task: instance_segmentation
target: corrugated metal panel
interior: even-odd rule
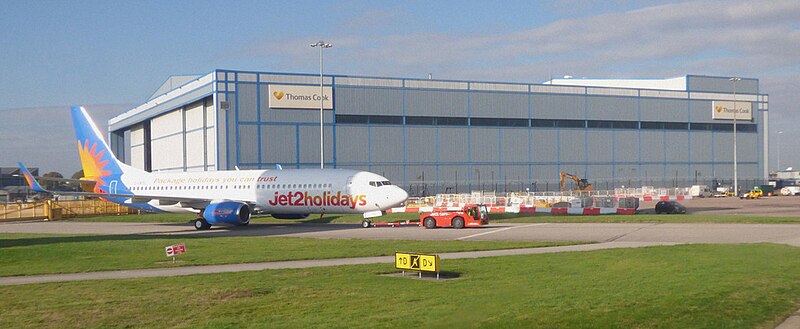
[[[528,92],[529,88],[527,84],[518,84],[496,83],[473,83],[475,82],[469,84],[469,88],[472,90],[495,91],[505,91],[524,92]]]
[[[666,141],[665,145],[666,149],[666,161],[671,162],[669,161],[675,162],[677,161],[684,162],[688,161],[688,151],[689,141],[688,132],[680,131],[666,131]]]
[[[274,83],[305,84],[314,84],[319,85],[319,75],[294,75],[272,74],[259,74],[260,82]],[[333,82],[330,76],[324,76],[324,85],[329,85]]]
[[[643,131],[641,133],[641,162],[664,162],[664,131]]]
[[[415,116],[446,116],[467,117],[467,92],[449,92],[418,90],[408,90],[406,93],[406,115]]]
[[[186,153],[187,167],[204,166],[204,157],[205,147],[203,135],[203,130],[196,130],[191,132],[186,133]]]
[[[638,162],[639,148],[638,131],[615,131],[614,134],[615,138],[614,145],[614,153],[615,161],[620,162]],[[590,156],[597,153],[591,152]]]
[[[690,92],[690,99],[705,100],[726,100],[733,101],[734,99],[734,94],[707,93],[695,92]],[[738,93],[735,96],[735,98],[738,101],[746,101],[757,102],[757,95],[749,95]]]
[[[320,154],[319,145],[320,140],[319,135],[319,127],[309,126],[300,126],[300,139],[298,142],[300,145],[300,161],[304,163],[320,163],[319,154]],[[333,161],[332,153],[333,138],[332,129],[329,125],[324,128],[324,140],[325,146],[324,150],[325,158],[325,162],[329,163]]]
[[[533,176],[533,180],[537,183],[535,189],[541,191],[546,191],[548,190],[553,191],[559,189],[559,168],[555,165],[534,165],[532,169]]]
[[[587,118],[595,120],[636,120],[638,103],[636,98],[599,97],[595,96],[589,96],[586,98],[587,104]]]
[[[335,109],[338,114],[370,114],[393,115],[402,115],[403,111],[403,94],[401,90],[397,89],[371,88],[345,87],[337,87],[335,90]]]
[[[432,189],[436,178],[436,167],[427,165],[410,165],[406,167],[407,175],[407,181],[411,184],[417,184],[421,185],[412,187],[414,191],[408,191],[411,195],[419,194],[420,190],[423,188],[422,184],[430,184]],[[428,194],[432,193],[434,191],[428,191]]]
[[[641,121],[657,121],[680,122],[687,122],[688,116],[687,106],[688,100],[664,99],[640,98],[641,114]],[[692,118],[695,122],[696,120],[693,114]],[[635,115],[632,119],[636,119]]]
[[[587,137],[589,162],[610,162],[613,160],[614,150],[614,134],[610,131],[592,131],[590,130]],[[627,152],[636,151],[628,149]],[[616,148],[620,150],[622,149]]]
[[[139,169],[144,170],[145,166],[144,165],[144,146],[145,145],[141,144],[137,146],[131,146],[130,152],[131,158],[131,166]]]
[[[369,170],[387,178],[391,181],[390,182],[396,185],[401,185],[403,180],[403,166],[372,166]],[[366,170],[369,168],[365,168],[362,170]]]
[[[369,133],[367,127],[361,126],[338,126],[337,129],[336,143],[337,161],[339,163],[363,163],[369,161],[369,152],[366,152],[365,144]]]
[[[258,144],[259,138],[257,125],[241,124],[239,126],[239,147],[240,151],[239,158],[239,163],[259,163],[258,154]],[[290,137],[294,140],[294,134]],[[287,140],[282,142],[288,144]]]
[[[560,162],[586,162],[584,151],[585,149],[585,135],[583,130],[568,130],[564,129],[559,131],[560,145],[561,150],[560,155]]]
[[[654,164],[650,165],[642,165],[641,170],[640,177],[643,182],[643,185],[650,186],[663,186],[666,177],[663,164]],[[674,171],[672,174],[674,175]]]
[[[226,95],[229,103],[229,110],[221,110],[226,113],[226,118],[225,123],[227,131],[227,140],[228,156],[227,163],[228,169],[234,169],[238,165],[236,156],[238,151],[239,146],[236,135],[237,131],[236,126],[237,125],[235,116],[236,108],[236,95]]]
[[[534,94],[532,97],[532,114],[534,118],[549,119],[584,119],[585,115],[584,104],[585,96],[553,95],[544,95]]]
[[[498,151],[499,139],[498,128],[473,128],[470,131],[471,136],[470,146],[471,146],[472,162],[499,162]]]
[[[691,158],[692,162],[709,162],[713,159],[712,157],[713,155],[711,151],[712,136],[712,132],[698,131],[692,131],[691,136]],[[709,170],[707,174],[711,174]]]
[[[500,179],[502,184],[506,186],[505,190],[509,192],[516,191],[525,191],[525,187],[530,188],[530,183],[528,180],[528,165],[503,165],[501,169],[502,169],[502,176]]]
[[[713,136],[714,152],[713,159],[717,162],[731,162],[732,164],[733,158],[733,142],[732,132],[715,132]],[[741,152],[737,152],[737,157],[740,156]],[[737,135],[737,147],[738,145],[738,133]]]
[[[529,147],[528,134],[528,129],[501,129],[501,155],[500,162],[509,162],[526,163],[528,160],[528,151]]]
[[[207,157],[206,162],[209,170],[216,170],[217,154],[217,149],[216,132],[215,128],[208,128],[206,131],[206,155]]]
[[[169,112],[152,119],[151,124],[151,138],[155,140],[161,137],[177,133],[183,131],[183,119],[182,110],[176,109],[175,111]]]
[[[737,133],[737,147],[739,150],[737,154],[738,161],[749,162],[747,161],[755,162],[759,160],[759,153],[756,151],[759,149],[758,134],[752,133]],[[732,145],[732,138],[731,143]]]
[[[238,94],[238,118],[240,122],[254,122],[258,121],[257,112],[258,96],[256,84],[240,84]]]
[[[688,98],[688,92],[678,91],[654,90],[640,90],[640,96],[643,97],[669,98],[684,98],[682,99]]]
[[[593,189],[598,190],[606,190],[613,189],[614,185],[608,185],[612,179],[613,174],[613,170],[611,166],[605,165],[589,165],[587,171],[586,178],[593,182]]]
[[[586,87],[586,93],[590,95],[599,95],[620,96],[638,96],[638,89],[631,89],[609,88],[604,88]]]
[[[582,95],[585,94],[585,87],[560,86],[548,85],[531,85],[531,91],[537,93],[543,93],[566,94],[578,94]]]
[[[712,115],[713,107],[711,101],[703,101],[693,100],[689,102],[692,122],[708,122],[706,123],[715,122],[723,122],[725,121],[712,120]]]
[[[257,75],[253,73],[243,73],[239,72],[237,76],[237,80],[241,82],[256,82],[257,80]]]
[[[286,165],[297,164],[297,149],[296,126],[292,125],[270,125],[268,126],[262,126],[261,141],[262,163],[269,164],[274,163],[278,163]]]
[[[183,135],[173,135],[173,136],[151,141],[152,163],[152,167],[153,171],[175,168],[182,168],[184,155],[183,148]]]
[[[185,115],[186,121],[186,131],[190,131],[195,129],[202,128],[204,125],[203,101],[186,105]]]
[[[370,145],[371,151],[371,163],[402,162],[403,160],[403,132],[402,127],[384,127],[371,127],[370,135],[371,139]]]
[[[440,127],[439,130],[440,160],[442,162],[468,162],[468,149],[467,136],[466,134],[467,130],[465,127],[455,128],[448,128]]]
[[[335,82],[336,86],[346,85],[359,86],[387,87],[398,87],[398,88],[403,86],[403,81],[399,79],[392,79],[370,78],[364,78],[342,77],[337,77]]]
[[[714,77],[692,76],[688,76],[688,85],[690,90],[710,92],[725,92],[732,93],[734,88],[734,82],[729,80],[727,77]],[[740,80],[735,82],[735,87],[738,92],[743,92],[754,93],[758,92],[758,79],[751,79],[743,78]]]
[[[468,89],[468,83],[464,82],[445,81],[427,80],[405,80],[405,88],[438,89],[463,90]]]
[[[144,130],[142,125],[136,125],[131,128],[130,139],[131,137],[131,146],[136,146],[145,144],[144,143]]]
[[[533,142],[531,146],[531,151],[533,162],[547,162],[556,163],[558,160],[558,147],[557,130],[553,129],[546,129],[534,128],[533,133]]]
[[[503,179],[500,176],[500,167],[497,165],[472,165],[472,180],[473,190],[479,190],[494,191],[495,184]],[[476,185],[477,184],[483,184],[481,185]]]
[[[472,117],[528,118],[528,94],[517,94],[490,92],[470,92],[470,113]]]
[[[437,158],[436,155],[436,151],[437,139],[436,128],[422,128],[408,127],[406,133],[407,152],[406,156],[408,162],[435,162]],[[441,152],[449,152],[449,145],[441,145],[440,143]]]

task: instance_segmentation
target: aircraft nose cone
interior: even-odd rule
[[[401,188],[397,187],[395,192],[393,193],[392,194],[392,206],[396,206],[404,202],[408,199],[409,196],[407,192]]]

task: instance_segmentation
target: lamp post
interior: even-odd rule
[[[736,95],[736,82],[742,79],[738,77],[733,77],[728,80],[732,81],[733,87],[734,114],[733,119],[733,160],[734,182],[734,192],[738,197],[738,175],[737,152],[737,117],[738,111]]]
[[[324,167],[324,134],[323,123],[324,119],[323,114],[324,105],[323,72],[323,49],[332,47],[332,45],[321,40],[317,42],[310,45],[312,47],[319,47],[320,71],[320,168],[323,169]]]
[[[782,131],[778,131],[777,134],[778,134],[777,143],[777,160],[778,170],[779,172],[782,168],[781,161],[781,143],[780,145],[781,140],[781,136],[780,135],[784,132]]]

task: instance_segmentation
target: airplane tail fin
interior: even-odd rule
[[[80,106],[72,106],[71,113],[78,144],[78,149],[85,180],[92,180],[96,182],[94,186],[94,192],[99,193],[114,193],[117,191],[109,191],[110,188],[117,189],[117,184],[121,184],[120,178],[125,172],[135,170],[121,162],[115,157],[110,148],[103,138],[99,130],[84,108]]]
[[[34,177],[30,172],[21,162],[17,162],[20,168],[21,175],[22,174],[31,190],[42,193],[49,192],[43,188]]]

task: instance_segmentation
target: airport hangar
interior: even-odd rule
[[[760,94],[758,79],[691,75],[667,79],[556,79],[539,84],[324,75],[324,115],[325,167],[368,170],[385,176],[414,196],[442,193],[468,193],[474,190],[499,191],[558,191],[560,171],[589,179],[596,189],[645,186],[666,187],[709,184],[714,180],[733,185],[733,121],[723,115],[737,107],[737,157],[739,185],[743,188],[764,182],[768,174],[768,95]],[[277,163],[286,168],[319,168],[320,75],[217,70],[204,75],[171,77],[144,103],[109,120],[109,140],[116,155],[127,164],[150,171],[190,171],[248,169],[273,169]]]

